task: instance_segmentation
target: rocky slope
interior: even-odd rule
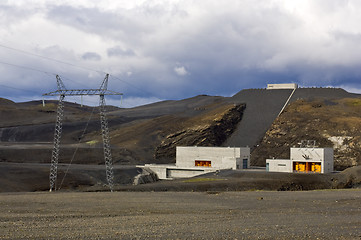
[[[289,158],[289,148],[293,146],[297,146],[301,140],[316,140],[318,147],[334,147],[335,170],[340,170],[357,165],[361,165],[361,98],[344,98],[333,100],[321,99],[309,101],[300,99],[288,106],[284,112],[275,121],[267,132],[259,145],[254,150],[252,154],[253,165],[264,166],[266,158]]]
[[[130,124],[119,126],[111,131],[111,138],[114,145],[127,149],[130,154],[128,157],[128,162],[147,163],[166,163],[175,162],[175,147],[180,145],[185,146],[192,146],[196,145],[203,146],[220,146],[233,131],[238,122],[241,120],[245,105],[237,105],[216,101],[193,109],[194,113],[192,114],[187,113],[166,115],[150,119],[144,119],[136,121]],[[100,141],[99,137],[95,137],[96,141]]]
[[[241,121],[245,107],[247,107],[242,103],[241,105],[228,106],[224,106],[221,111],[217,109],[210,114],[200,116],[195,119],[189,120],[183,123],[183,127],[177,132],[169,134],[158,146],[155,151],[154,158],[158,160],[165,159],[171,159],[175,160],[176,150],[176,146],[221,146],[233,132],[237,125],[237,123]]]
[[[264,166],[266,158],[289,158],[289,147],[296,145],[302,140],[316,140],[320,147],[335,147],[335,166],[337,171],[356,165],[361,165],[361,96],[338,89],[299,89],[284,112],[277,118],[279,112],[289,94],[289,90],[277,90],[254,89],[243,90],[231,98],[202,95],[178,101],[165,101],[129,109],[109,108],[108,115],[114,164],[122,173],[116,183],[129,183],[131,178],[139,174],[134,164],[153,163],[170,163],[175,161],[175,146],[250,146],[253,150],[251,158],[253,165]],[[48,186],[48,165],[50,161],[56,114],[56,101],[47,103],[45,109],[40,101],[16,103],[0,98],[0,163],[0,189],[22,191],[45,190]],[[59,163],[60,174],[64,172],[77,146],[79,148],[72,163],[77,168],[68,172],[73,178],[67,184],[68,188],[97,185],[102,186],[100,179],[104,179],[104,161],[98,112],[96,108],[84,107],[71,103],[66,103]],[[325,181],[326,188],[360,187],[360,166],[358,166],[331,177]],[[312,189],[316,186],[324,188],[313,181],[295,180],[283,174],[280,181],[273,182],[273,189],[287,190]],[[260,179],[255,181],[253,172],[249,172],[248,189],[263,189],[270,184],[271,180],[259,175]],[[216,189],[229,189],[240,190],[245,186],[243,172],[239,177],[242,181],[220,184]],[[85,136],[80,138],[87,125]],[[273,179],[274,175],[263,173]],[[93,166],[99,165],[92,173]],[[324,177],[315,175],[313,179]],[[171,185],[170,190],[178,187]],[[134,165],[130,169],[125,165]],[[158,189],[165,189],[162,184]]]
[[[252,157],[253,164],[264,165],[266,157],[288,157],[290,147],[305,139],[316,139],[321,146],[335,146],[336,165],[338,169],[358,164],[359,154],[359,138],[357,134],[359,129],[359,103],[355,99],[359,99],[360,95],[349,93],[342,89],[324,88],[301,88],[296,90],[291,102],[295,102],[274,122],[279,112],[292,91],[288,89],[278,90],[254,89],[245,89],[230,97],[200,95],[195,97],[181,100],[170,100],[128,109],[108,108],[108,117],[111,139],[113,160],[115,164],[174,163],[175,145],[194,146],[249,146],[254,149]],[[46,163],[50,161],[56,114],[57,101],[48,101],[44,108],[41,101],[17,103],[0,98],[0,161],[9,162],[19,162]],[[98,112],[96,108],[88,107],[66,102],[60,153],[60,163],[69,163],[76,146],[80,147],[72,163],[91,164],[102,164],[104,160]],[[81,137],[86,126],[85,137]],[[257,146],[265,135],[260,147]],[[81,144],[77,145],[80,139]]]
[[[183,145],[221,145],[234,130],[241,118],[245,105],[229,102],[223,97],[217,97],[201,95],[192,98],[176,101],[166,101],[129,109],[108,108],[108,118],[112,149],[113,160],[115,164],[167,163],[174,162],[175,145],[167,142],[173,136],[177,135],[184,140],[176,142]],[[49,101],[44,108],[40,100],[26,103],[15,103],[1,98],[0,105],[0,161],[6,162],[35,163],[46,163],[50,161],[56,114],[56,102]],[[63,129],[59,159],[59,163],[70,163],[76,147],[78,150],[72,162],[79,164],[103,164],[102,142],[98,112],[97,108],[88,107],[66,102],[64,109]],[[85,136],[81,136],[85,129]]]

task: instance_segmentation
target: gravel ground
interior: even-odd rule
[[[336,190],[285,192],[257,191],[243,192],[98,192],[93,193],[81,192],[69,192],[0,193],[0,239],[361,239],[361,189],[352,189],[350,190]]]

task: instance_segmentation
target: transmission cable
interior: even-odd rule
[[[56,62],[70,66],[89,71],[91,71],[105,74],[106,72],[82,66],[67,62],[52,58],[36,54],[26,51],[19,49],[13,48],[0,43],[0,47],[25,54],[37,57]],[[137,90],[150,95],[153,96],[153,94],[144,90],[114,75],[110,74],[113,78],[126,84],[132,87]],[[1,62],[0,63],[1,63],[13,66],[21,67],[27,69],[47,73],[44,71],[38,70],[21,66],[18,65]],[[159,100],[163,100],[156,97],[155,97]]]
[[[139,88],[136,86],[118,77],[111,74],[110,75],[110,76],[117,80],[121,82],[123,82],[127,84],[135,89],[136,89],[144,93],[148,94],[152,96],[153,95],[153,94],[149,92],[144,90],[144,89]],[[163,100],[161,99],[153,96],[155,98],[161,101]]]
[[[34,71],[46,74],[47,75],[51,75],[52,77],[58,75],[60,75],[54,73],[41,70],[34,68],[23,66],[11,63],[7,63],[7,62],[0,61],[0,64],[3,64],[8,65],[13,67],[22,68],[22,69]],[[5,84],[0,84],[0,86],[5,87],[10,89],[19,90],[21,91],[34,93],[38,94],[37,92],[29,90],[17,88],[11,86],[3,85]],[[79,85],[85,86],[87,85],[78,82],[62,75],[61,75],[63,79],[65,79],[69,81]],[[29,100],[35,100],[33,99],[26,99]],[[95,102],[89,101],[93,103]]]
[[[94,107],[93,106],[92,111],[86,124],[82,134],[80,138],[79,139],[78,143],[74,152],[66,170],[59,187],[58,190],[60,190],[67,174],[74,159],[77,152],[79,148],[79,145],[86,132],[88,127],[93,114],[96,107]]]
[[[29,67],[19,65],[5,62],[1,61],[0,62],[2,64],[3,64],[11,66],[25,69],[39,72],[51,75],[55,75],[56,76],[57,74],[45,71],[44,71],[37,69]]]
[[[105,73],[105,72],[98,70],[91,69],[86,67],[80,66],[70,63],[59,60],[52,58],[36,54],[22,50],[0,44],[0,48],[1,47],[15,51],[25,54],[41,58],[48,60],[49,60],[63,64],[78,68],[84,69],[85,70],[92,71],[100,73]]]

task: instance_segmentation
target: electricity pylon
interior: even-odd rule
[[[106,169],[106,176],[109,188],[113,192],[114,178],[110,143],[109,130],[106,116],[106,112],[105,95],[122,95],[122,93],[107,90],[108,80],[109,74],[106,75],[99,89],[66,89],[62,81],[58,75],[56,75],[57,83],[58,90],[51,92],[43,94],[43,96],[59,96],[59,101],[57,111],[57,116],[54,135],[54,144],[52,154],[50,172],[49,178],[50,182],[50,192],[56,189],[57,174],[59,155],[61,134],[62,132],[62,121],[64,113],[64,101],[65,96],[73,96],[96,95],[100,95],[100,100],[99,104],[100,108],[100,114],[101,130],[103,142],[104,153],[104,157]]]

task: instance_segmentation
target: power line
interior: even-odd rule
[[[17,90],[19,91],[32,93],[36,95],[39,95],[40,98],[42,94],[40,94],[37,92],[31,90],[18,88],[2,84],[0,84],[0,86],[5,88]],[[35,100],[33,99],[21,97],[21,99],[31,101]],[[99,104],[97,102],[88,100],[86,101],[88,102],[97,105],[95,104]]]
[[[120,79],[120,78],[110,74],[109,76],[110,76],[115,79],[119,81],[123,82],[136,89],[140,91],[150,95],[152,96],[153,94],[149,92],[144,90],[144,89],[139,88],[136,86],[122,79]],[[156,99],[161,100],[163,100],[157,97],[155,97]]]
[[[94,106],[90,115],[83,131],[81,136],[79,137],[78,144],[77,143],[76,148],[68,165],[68,167],[67,167],[61,182],[59,187],[59,191],[60,190],[62,186],[66,176],[67,175],[71,165],[74,159],[79,148],[79,146],[84,137],[90,122],[94,112],[95,108]]]
[[[30,92],[38,94],[37,92],[29,90],[22,89],[9,86],[2,84],[0,84],[1,87],[3,87],[11,89],[23,91]]]
[[[10,50],[19,52],[25,54],[41,58],[68,65],[73,67],[80,68],[86,70],[104,74],[106,74],[106,72],[99,70],[93,69],[86,67],[77,65],[53,58],[48,57],[41,55],[35,54],[30,52],[15,48],[7,46],[3,44],[0,44],[0,47],[5,48]],[[145,93],[153,95],[153,94],[150,93],[118,77],[112,74],[109,75],[111,76],[119,81],[123,82],[136,89]],[[3,63],[6,64],[8,63]],[[12,64],[7,64],[10,65]]]
[[[11,63],[7,63],[7,62],[0,61],[1,64],[7,65],[15,67],[22,68],[28,70],[35,71],[47,74],[55,75],[56,77],[56,74],[54,73],[49,72],[40,70],[38,69],[33,68],[19,65]]]
[[[1,47],[11,50],[19,52],[25,54],[41,58],[48,60],[49,60],[63,64],[78,68],[84,69],[90,71],[98,72],[99,73],[104,73],[105,75],[105,72],[98,70],[92,69],[85,67],[77,65],[63,61],[56,59],[48,57],[41,55],[36,54],[22,50],[0,44],[0,48]]]
[[[98,73],[106,74],[106,72],[89,68],[70,63],[56,59],[36,54],[30,52],[15,48],[4,45],[5,44],[0,44],[0,47],[8,49],[14,51],[29,55],[45,59],[63,64],[74,67],[89,71],[97,72]],[[108,74],[112,77],[117,80],[126,84],[139,91],[147,94],[159,100],[163,100],[157,97],[156,97],[151,93],[145,90],[138,87],[133,84],[118,77],[112,74]],[[21,68],[40,72],[46,73],[48,74],[48,72],[32,68],[22,66],[14,64],[3,62],[0,61],[0,63]],[[85,85],[65,77],[61,75],[64,79],[71,81],[80,85],[86,86]],[[53,73],[50,73],[50,74],[54,75],[58,75],[57,74]]]
[[[70,63],[56,59],[40,55],[29,52],[19,49],[18,49],[0,44],[0,48],[1,47],[15,51],[25,54],[49,60],[74,67],[84,69],[88,71],[93,71],[99,73],[106,74],[105,72],[98,70],[91,69],[86,67],[80,66]],[[32,68],[14,64],[0,61],[0,63],[12,66],[30,70],[46,73],[48,73],[48,72]],[[86,85],[77,82],[66,77],[62,75],[62,78],[73,82],[78,84],[81,85],[85,86]],[[49,73],[56,76],[56,75],[60,75],[55,73]]]
[[[0,64],[4,64],[10,66],[20,68],[27,70],[34,71],[42,73],[53,76],[56,76],[57,74],[50,72],[45,71],[38,69],[24,66],[11,63],[0,61]],[[39,93],[29,90],[22,89],[9,86],[2,84],[0,84],[0,86],[2,86],[11,89],[19,90],[21,91],[30,92],[34,93],[39,94]],[[62,75],[63,78],[76,84],[85,86],[85,84],[80,83]]]

